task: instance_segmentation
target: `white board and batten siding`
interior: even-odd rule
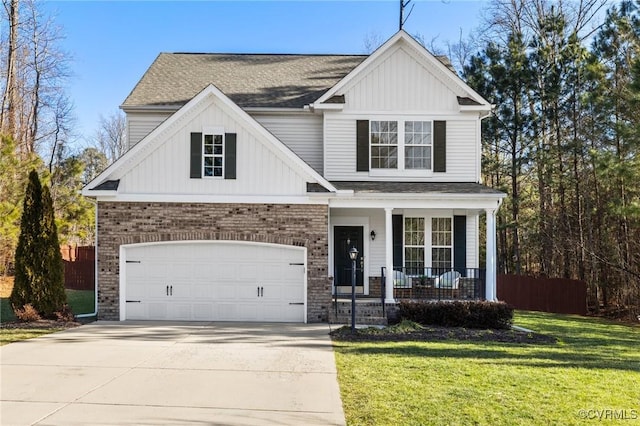
[[[167,194],[200,195],[212,194],[221,195],[260,195],[264,196],[277,195],[305,195],[307,179],[302,171],[294,165],[266,139],[234,113],[229,113],[220,100],[210,95],[204,103],[195,107],[171,127],[156,136],[157,140],[147,146],[137,165],[128,169],[124,176],[113,176],[112,179],[120,179],[119,194]],[[220,128],[226,133],[237,133],[237,142],[236,179],[209,178],[191,179],[189,175],[190,165],[190,133],[201,132],[208,128]]]
[[[397,112],[408,111],[417,111],[445,113],[457,113],[459,109],[456,95],[468,96],[461,91],[457,93],[452,90],[448,77],[438,68],[424,60],[417,60],[421,55],[410,53],[413,48],[404,43],[400,43],[388,51],[374,63],[346,85],[341,92],[345,95],[346,103],[343,112],[376,111],[392,111]]]
[[[321,114],[313,114],[308,112],[300,113],[288,113],[270,114],[253,112],[252,111],[251,116],[262,125],[314,169],[322,174],[323,162],[323,121]]]

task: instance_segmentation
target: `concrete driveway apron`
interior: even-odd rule
[[[135,425],[193,424],[204,425],[312,425],[345,424],[336,373],[335,362],[326,324],[311,325],[297,324],[100,322],[31,340],[0,346],[0,424],[5,425]]]

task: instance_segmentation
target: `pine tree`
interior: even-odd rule
[[[20,308],[29,303],[41,314],[50,318],[54,313],[61,310],[66,301],[66,297],[64,289],[64,266],[60,252],[52,202],[48,187],[42,188],[37,172],[33,170],[30,174],[25,196],[21,224],[21,231],[15,257],[15,279],[10,301],[14,308]]]
[[[54,213],[53,203],[48,186],[44,185],[42,193],[42,203],[43,207],[42,228],[44,240],[42,258],[45,276],[42,282],[45,286],[36,293],[42,296],[39,306],[33,306],[45,316],[51,316],[56,312],[61,311],[66,302],[66,295],[64,285],[64,265],[61,253]]]
[[[24,201],[20,228],[21,230],[15,254],[15,275],[14,286],[9,300],[14,308],[21,308],[27,304],[35,302],[35,289],[42,288],[43,270],[42,258],[40,254],[43,241],[41,225],[41,219],[43,214],[42,195],[42,189],[37,172],[33,169],[29,175]]]

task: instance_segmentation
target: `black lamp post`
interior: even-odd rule
[[[356,280],[356,262],[358,255],[358,251],[354,246],[349,250],[348,254],[352,262],[352,297],[351,312],[352,316],[351,323],[351,330],[353,334],[355,331],[355,314],[356,298],[355,294]]]

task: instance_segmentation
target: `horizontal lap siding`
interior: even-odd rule
[[[367,178],[368,172],[356,172],[356,119],[341,118],[330,114],[325,114],[325,150],[326,154],[325,167],[325,177],[330,180],[352,179]]]
[[[469,182],[477,182],[477,120],[447,120],[446,173],[437,173],[427,177],[371,177],[368,172],[356,172],[356,116],[342,116],[335,114],[326,114],[325,119],[326,154],[325,177],[330,180],[395,180]],[[420,117],[405,115],[406,119],[419,119]],[[390,119],[378,114],[377,119]],[[398,115],[394,115],[392,119],[397,119]]]
[[[323,162],[322,129],[322,118],[320,115],[304,114],[284,114],[280,115],[264,114],[255,113],[251,115],[269,131],[289,147],[294,152],[318,172],[322,173]]]
[[[466,259],[466,264],[467,268],[479,268],[479,257],[478,253],[479,249],[479,242],[478,235],[479,237],[478,224],[478,215],[468,215],[466,221],[467,233],[466,231],[467,239],[466,244],[467,248]]]
[[[127,124],[128,146],[129,149],[135,145],[171,115],[169,112],[155,113],[137,112],[139,113],[127,113]]]
[[[475,182],[477,179],[476,169],[477,165],[477,146],[476,142],[477,120],[461,121],[455,121],[451,120],[447,122],[447,139],[446,180],[453,181]]]
[[[386,244],[385,221],[385,215],[384,210],[381,209],[370,212],[370,229],[376,232],[375,240],[370,242],[370,276],[381,276],[381,267],[385,266],[386,258]]]

